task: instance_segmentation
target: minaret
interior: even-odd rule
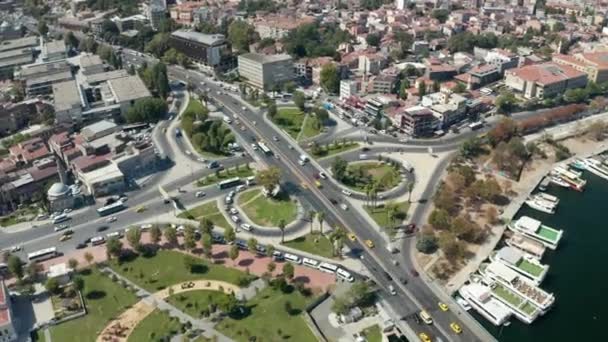
[[[57,167],[58,172],[60,181],[62,184],[67,185],[68,183],[68,179],[66,173],[65,166],[64,168],[63,162],[58,156],[56,153],[54,156]]]

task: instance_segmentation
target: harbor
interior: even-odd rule
[[[608,314],[608,300],[604,300],[602,281],[603,260],[608,259],[608,250],[603,242],[608,240],[608,233],[603,224],[603,200],[608,191],[608,162],[602,155],[593,157],[579,158],[554,165],[546,175],[538,180],[538,187],[521,203],[521,207],[507,225],[503,238],[489,258],[457,293],[471,305],[473,314],[499,341],[580,340],[600,340],[605,333],[600,319]],[[528,204],[530,200],[541,202],[541,207]]]

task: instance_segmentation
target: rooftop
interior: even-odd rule
[[[81,102],[78,86],[74,80],[70,80],[62,82],[53,84],[54,106],[56,111],[62,111],[71,109],[76,106],[80,106]]]
[[[239,56],[239,60],[242,59],[246,59],[255,61],[255,62],[264,64],[265,63],[272,63],[282,61],[291,61],[291,56],[287,54],[282,54],[268,55],[256,53],[247,53]]]
[[[38,45],[38,36],[29,36],[25,37],[11,40],[7,40],[0,43],[0,51],[5,51],[17,49],[21,48],[34,47]]]
[[[108,80],[108,84],[118,102],[122,102],[140,99],[152,96],[139,76],[129,76],[120,78]]]
[[[581,77],[587,75],[567,65],[562,65],[554,63],[545,63],[543,64],[530,65],[519,68],[509,70],[506,72],[516,76],[529,82],[536,82],[545,85],[564,81],[568,79]]]
[[[44,46],[47,55],[50,54],[61,53],[65,53],[66,51],[66,46],[64,40],[54,40],[56,41],[47,42]]]
[[[95,138],[98,133],[104,132],[116,128],[117,126],[115,123],[107,120],[102,120],[96,123],[83,127],[82,132],[83,137],[88,141],[91,137]]]
[[[90,84],[94,84],[113,79],[118,78],[129,76],[128,72],[126,70],[122,69],[117,69],[119,70],[115,70],[96,74],[88,75],[84,76],[86,77],[86,81]]]
[[[107,165],[86,173],[83,175],[86,179],[88,184],[93,184],[107,180],[110,180],[123,177],[123,174],[115,163],[109,162]]]
[[[220,34],[205,34],[197,32],[191,31],[179,30],[174,32],[170,35],[184,39],[195,41],[209,46],[221,44],[225,42],[225,36]]]

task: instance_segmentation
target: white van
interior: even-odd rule
[[[424,310],[422,310],[419,314],[419,316],[425,324],[429,325],[433,323],[433,320],[431,316]]]
[[[320,270],[324,272],[332,274],[336,274],[338,269],[338,268],[336,265],[324,262],[321,262],[318,268]]]
[[[302,260],[302,264],[309,267],[314,268],[318,268],[320,262],[316,260],[304,257]]]
[[[105,242],[105,238],[102,236],[96,236],[98,237],[94,237],[91,239],[91,243],[93,246],[103,244]]]
[[[403,161],[402,164],[403,168],[408,172],[413,172],[414,168],[412,164],[411,163],[407,161]]]
[[[223,119],[224,122],[228,124],[231,124],[232,123],[232,119],[227,116],[224,116]]]
[[[301,264],[302,262],[302,260],[298,256],[288,253],[286,253],[283,255],[285,260],[298,264]]]
[[[336,273],[336,274],[338,278],[345,280],[349,282],[354,282],[354,278],[349,272],[344,270],[340,268],[339,267]]]
[[[255,180],[255,176],[251,176],[246,179],[246,184],[247,186],[251,186],[256,184]]]
[[[368,159],[368,155],[366,154],[360,154],[359,157],[360,160],[364,160]]]

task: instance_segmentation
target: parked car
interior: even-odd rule
[[[197,191],[195,194],[195,196],[198,198],[203,197],[207,194],[205,192],[201,191]]]

